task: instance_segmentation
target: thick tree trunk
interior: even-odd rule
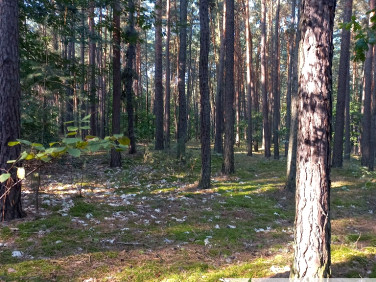
[[[128,34],[133,40],[130,41],[126,55],[125,83],[126,101],[127,102],[126,107],[127,112],[128,116],[128,136],[130,140],[129,154],[133,154],[136,153],[136,143],[134,131],[134,127],[135,123],[134,118],[134,92],[132,91],[133,79],[133,64],[135,56],[136,42],[138,36],[134,24],[134,15],[135,9],[133,0],[128,0],[129,16],[129,21]]]
[[[274,155],[274,159],[279,159],[279,137],[280,115],[280,55],[279,32],[279,28],[280,22],[279,24],[280,8],[280,1],[278,0],[277,5],[275,22],[274,45],[274,59],[273,66],[274,64],[273,75],[273,95],[274,99],[273,128],[273,133]]]
[[[200,61],[199,66],[200,88],[201,116],[200,114],[201,126],[201,161],[202,165],[201,172],[201,178],[199,188],[206,189],[210,187],[211,171],[210,135],[210,106],[209,87],[208,82],[209,78],[208,69],[208,59],[210,42],[209,41],[210,36],[209,23],[208,0],[200,0]]]
[[[113,35],[113,94],[112,117],[112,134],[120,134],[120,123],[121,101],[121,75],[120,52],[120,5],[118,1],[114,1],[113,6],[113,28],[114,26]],[[113,149],[111,151],[111,156],[110,167],[121,167],[121,153]]]
[[[338,77],[338,86],[337,97],[336,112],[335,131],[333,147],[333,152],[332,167],[342,167],[343,163],[343,142],[345,122],[345,111],[346,95],[350,93],[346,90],[349,86],[348,80],[349,78],[348,71],[349,73],[350,57],[350,30],[344,28],[342,29],[341,48]],[[350,22],[352,14],[352,6],[353,0],[347,0],[345,6],[344,14],[343,18],[343,22]]]
[[[214,150],[216,153],[223,154],[223,109],[224,111],[223,102],[224,76],[225,46],[225,36],[224,36],[226,28],[226,1],[223,1],[222,25],[222,29],[220,32],[220,39],[219,62],[219,68],[217,78],[216,101],[216,106],[215,111],[216,109],[215,120],[215,137]]]
[[[234,93],[234,0],[226,0],[226,18],[225,41],[225,65],[226,69],[225,78],[225,86],[226,84],[224,95],[224,131],[225,135],[224,142],[224,159],[223,166],[222,170],[225,175],[235,173],[234,164]]]
[[[303,0],[302,8],[300,57],[299,58],[299,101],[297,166],[296,205],[294,255],[294,260],[291,274],[291,278],[320,278],[329,277],[331,261],[330,254],[330,239],[331,235],[330,220],[330,154],[331,120],[332,69],[333,43],[333,26],[336,0],[319,0],[315,1]]]
[[[178,95],[179,107],[178,127],[177,138],[177,157],[180,159],[185,157],[185,147],[187,136],[187,104],[185,92],[185,82],[186,64],[187,30],[187,0],[180,0],[180,31],[179,33],[180,37],[179,58],[178,85],[179,97]]]
[[[266,82],[267,78],[266,65],[267,65],[266,50],[266,0],[262,0],[261,7],[261,40],[260,44],[261,48],[261,86],[262,96],[263,102],[262,100],[263,123],[263,130],[264,150],[264,154],[266,158],[270,158],[271,154],[270,151],[270,140],[269,117],[269,110],[268,97],[267,86]]]
[[[20,145],[9,147],[7,142],[14,141],[20,137],[20,99],[21,93],[19,73],[19,51],[18,46],[19,36],[18,17],[19,13],[18,2],[13,0],[4,0],[0,2],[0,98],[0,174],[2,174],[11,167],[7,162],[9,160],[14,160],[18,158],[20,154]],[[10,188],[12,184],[18,181],[15,170],[11,170],[12,177],[5,183],[0,184],[0,205],[1,221],[24,217],[27,214],[22,210],[21,195],[21,183]]]
[[[171,78],[170,65],[170,34],[171,36],[170,27],[171,23],[170,16],[170,0],[167,0],[167,10],[166,12],[167,20],[166,35],[167,33],[166,40],[166,84],[165,95],[164,118],[164,129],[165,143],[165,147],[168,148],[170,147],[170,104],[171,90],[171,86],[170,88],[171,83],[170,76]]]
[[[155,79],[155,88],[154,109],[156,118],[155,123],[155,150],[164,150],[163,117],[164,113],[163,108],[163,95],[162,72],[162,0],[156,0],[155,12],[156,16],[155,23]]]

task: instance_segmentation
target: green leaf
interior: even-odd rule
[[[91,115],[92,114],[90,114],[86,116],[80,121],[85,121],[90,119]]]
[[[14,163],[18,160],[8,160],[7,163],[9,164]]]
[[[39,150],[45,150],[44,146],[42,144],[38,143],[32,143],[32,145],[31,146]]]
[[[77,135],[77,133],[75,130],[74,132],[70,132],[67,134],[65,135],[69,136],[73,136]]]
[[[77,131],[78,129],[78,127],[73,126],[69,126],[68,125],[67,130],[71,132],[73,131]]]
[[[55,145],[55,144],[59,144],[59,142],[53,142],[49,143],[50,148],[51,147]]]
[[[26,159],[26,158],[28,155],[29,154],[25,151],[21,153],[20,160],[22,160]]]
[[[90,128],[90,126],[83,126],[79,129],[84,130],[89,130]]]
[[[10,173],[7,173],[0,175],[0,183],[2,183],[8,180],[11,176],[11,174]]]
[[[73,121],[68,121],[64,122],[64,124],[70,124],[75,122]]]
[[[26,140],[20,139],[18,139],[16,140],[23,144],[31,146],[30,145],[33,143],[31,142]]]
[[[92,152],[96,152],[100,150],[101,146],[100,144],[96,143],[92,144],[89,144],[88,149]]]
[[[26,160],[30,160],[34,158],[35,156],[35,154],[33,153],[31,153],[27,155],[25,159]]]
[[[121,138],[122,136],[123,138],[123,134],[114,134],[113,138],[114,137],[117,139]]]
[[[72,156],[74,157],[78,157],[76,158],[80,157],[81,153],[82,152],[78,149],[72,148],[68,148],[67,152]]]
[[[130,139],[128,137],[124,136],[120,138],[119,137],[118,141],[121,145],[128,146],[130,145]]]
[[[12,147],[13,146],[19,145],[21,143],[18,141],[10,141],[12,142],[8,142],[8,146]]]

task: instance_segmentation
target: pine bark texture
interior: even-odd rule
[[[225,78],[225,86],[226,84],[224,95],[224,152],[223,173],[227,175],[235,172],[234,165],[234,94],[234,25],[234,0],[226,0],[226,18],[225,41],[225,65],[226,69]]]
[[[13,0],[2,0],[0,3],[0,94],[0,169],[9,169],[8,160],[14,160],[18,158],[20,154],[20,145],[9,147],[7,142],[14,141],[20,137],[20,99],[21,93],[19,71],[19,51],[18,44],[19,36],[18,15],[19,13],[18,2]],[[9,194],[0,200],[0,209],[1,217],[0,221],[24,217],[27,214],[22,210],[21,195],[21,183],[10,189]],[[12,171],[12,177],[7,181],[8,187],[13,182],[17,182],[16,172]],[[8,190],[6,185],[0,183],[0,197],[2,197]],[[1,170],[0,174],[4,173]]]
[[[280,15],[280,1],[278,0],[277,5],[275,22],[274,45],[274,55],[273,86],[274,107],[273,116],[273,135],[274,155],[274,159],[279,159],[279,137],[280,115],[280,54],[279,33],[279,29],[280,25],[279,21]]]
[[[211,170],[211,163],[210,140],[210,110],[209,79],[208,59],[210,42],[209,41],[210,36],[209,23],[208,0],[200,0],[200,51],[199,72],[200,82],[199,80],[200,91],[201,113],[200,112],[201,130],[201,161],[202,165],[201,172],[200,188],[205,189],[210,188]]]
[[[95,77],[96,69],[95,59],[96,49],[95,32],[94,27],[95,29],[94,16],[95,18],[94,11],[94,5],[95,5],[94,1],[90,1],[89,4],[89,58],[90,80],[90,98],[89,96],[90,104],[90,134],[96,137],[97,133],[97,116],[96,93],[96,75]]]
[[[155,98],[154,102],[155,124],[155,150],[164,150],[163,114],[164,116],[163,105],[163,95],[162,72],[162,0],[157,0],[156,2],[155,13],[156,17],[155,22]]]
[[[178,90],[179,94],[178,98],[179,104],[178,130],[177,135],[177,155],[179,159],[185,156],[185,145],[187,137],[187,104],[185,92],[185,85],[186,63],[187,39],[187,0],[180,0],[180,39],[178,69]]]
[[[333,25],[336,0],[322,0],[314,1],[304,0],[302,4],[300,27],[301,27],[301,38],[299,58],[299,101],[297,167],[295,232],[294,251],[295,251],[291,277],[296,278],[320,278],[329,277],[331,261],[330,254],[330,239],[331,235],[330,220],[330,153],[332,74],[333,38]]]
[[[338,86],[337,97],[336,112],[335,131],[333,148],[333,152],[332,167],[342,167],[343,163],[343,141],[344,137],[345,117],[345,105],[347,97],[345,96],[349,94],[349,91],[346,90],[349,86],[348,81],[349,77],[348,73],[350,64],[350,30],[344,28],[342,29],[341,48],[338,77]],[[345,6],[343,20],[345,23],[351,21],[353,0],[347,0]]]
[[[114,1],[113,6],[113,24],[114,28],[113,33],[113,93],[112,116],[112,134],[120,134],[120,121],[121,99],[121,76],[120,53],[120,6],[119,1]],[[111,153],[110,167],[121,167],[121,153],[112,148]]]
[[[245,0],[245,22],[246,44],[246,57],[247,77],[246,75],[247,81],[247,110],[248,108],[247,115],[247,155],[252,157],[252,144],[253,138],[252,133],[253,135],[252,112],[252,97],[254,96],[254,92],[252,67],[252,40],[251,31],[249,25],[249,1]]]
[[[168,148],[170,147],[170,105],[171,89],[170,76],[171,78],[170,65],[170,35],[171,37],[170,26],[171,22],[170,15],[170,0],[167,0],[167,9],[166,14],[167,18],[166,35],[166,80],[165,95],[164,118],[164,129],[165,143],[165,147]]]

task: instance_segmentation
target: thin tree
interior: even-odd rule
[[[201,178],[199,186],[200,188],[205,189],[210,187],[211,171],[211,163],[210,140],[210,109],[209,84],[209,74],[208,61],[210,41],[209,42],[210,34],[208,4],[208,0],[200,0],[199,12],[200,16],[200,51],[199,72],[200,82],[199,80],[200,93],[201,111],[200,115],[201,127],[200,134],[201,132],[201,161],[202,165],[201,172]]]
[[[223,1],[222,25],[222,29],[220,32],[220,41],[219,60],[219,64],[217,76],[216,102],[215,113],[215,137],[214,150],[216,153],[223,154],[223,101],[224,77],[225,43],[225,36],[224,36],[226,28],[226,3],[227,2]]]
[[[134,93],[132,88],[133,82],[133,62],[136,54],[135,52],[138,35],[135,29],[134,16],[135,9],[133,0],[128,0],[129,18],[129,24],[127,32],[127,36],[129,41],[129,44],[126,55],[125,81],[126,106],[128,117],[128,134],[130,141],[129,154],[133,154],[136,153],[136,143],[134,131],[134,123],[135,125],[134,116]]]
[[[185,92],[185,84],[186,62],[187,38],[187,0],[180,0],[180,28],[179,32],[180,38],[178,68],[178,88],[179,96],[178,94],[179,110],[178,124],[177,139],[177,157],[181,159],[185,156],[185,147],[187,136],[187,104]]]
[[[332,76],[333,38],[333,26],[336,0],[303,0],[301,14],[301,40],[299,64],[299,98],[297,167],[295,232],[294,251],[294,260],[291,272],[291,278],[320,278],[329,277],[331,261],[330,252],[330,239],[331,235],[330,220],[330,157]]]
[[[20,137],[20,104],[21,92],[19,72],[19,26],[19,12],[18,1],[10,0],[1,0],[0,5],[0,94],[0,174],[9,169],[11,164],[6,163],[10,160],[14,160],[19,157],[21,148],[20,145],[9,147],[7,142],[14,141]],[[18,182],[16,170],[14,169],[10,172],[11,176],[6,183],[0,183],[0,205],[1,221],[24,217],[27,214],[22,210],[21,195],[21,183],[17,184],[8,191],[8,186]]]
[[[273,79],[273,94],[274,102],[273,125],[273,133],[274,155],[274,159],[279,159],[279,137],[280,115],[280,54],[279,33],[279,29],[280,25],[279,21],[280,15],[280,0],[278,0],[277,5],[275,20],[274,44],[274,59],[273,66],[274,64]]]
[[[113,93],[112,116],[112,134],[120,134],[120,122],[121,100],[121,75],[120,52],[120,4],[118,0],[113,1],[113,65]],[[121,167],[121,153],[112,148],[111,152],[111,156],[110,167]]]
[[[170,37],[171,33],[170,28],[171,23],[170,14],[170,0],[167,0],[167,9],[166,14],[167,18],[166,35],[166,80],[165,95],[164,118],[164,129],[165,143],[165,147],[168,148],[170,147],[170,109],[171,87],[171,83],[170,76],[171,78],[170,65]]]
[[[162,72],[162,0],[157,0],[155,6],[155,69],[155,78],[154,76],[155,86],[154,108],[155,116],[155,150],[164,150],[163,133],[163,117],[164,113],[163,108],[163,95]]]
[[[225,77],[225,86],[226,84],[224,95],[224,120],[225,118],[224,127],[224,157],[222,170],[224,174],[231,174],[235,172],[234,163],[234,110],[233,106],[234,102],[234,0],[226,0],[226,14],[225,45],[225,66],[226,70]]]
[[[261,0],[261,40],[260,44],[261,48],[261,52],[260,56],[261,62],[261,84],[262,98],[263,126],[264,150],[264,154],[267,159],[271,156],[270,149],[270,140],[269,117],[269,110],[268,97],[267,86],[266,82],[267,78],[266,65],[267,65],[266,50],[266,0]]]
[[[95,29],[94,16],[95,18],[94,9],[94,1],[90,1],[89,4],[89,58],[90,80],[90,94],[89,98],[90,102],[90,134],[95,136],[97,133],[97,115],[96,94],[96,78],[95,74],[96,66],[95,62],[96,48],[95,33]]]
[[[350,31],[344,27],[342,30],[341,47],[340,60],[339,64],[338,79],[338,86],[337,97],[336,112],[335,131],[333,148],[333,152],[332,167],[342,167],[343,163],[343,142],[345,122],[345,105],[347,97],[345,96],[349,94],[348,87],[349,89],[349,85],[348,78],[349,80],[350,52]],[[346,0],[343,18],[343,22],[351,22],[353,0]]]

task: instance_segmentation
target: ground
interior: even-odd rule
[[[216,281],[225,277],[288,277],[293,254],[294,196],[284,189],[286,159],[266,160],[260,152],[249,158],[244,147],[237,148],[235,156],[236,173],[230,177],[225,177],[220,174],[222,160],[220,155],[213,155],[212,165],[213,169],[212,190],[197,190],[200,171],[199,147],[195,144],[189,144],[185,164],[176,160],[174,152],[157,152],[150,149],[152,145],[140,145],[138,154],[131,156],[124,154],[123,169],[112,169],[108,167],[108,154],[104,153],[83,157],[79,160],[66,158],[47,166],[41,170],[41,185],[39,193],[40,208],[36,211],[35,180],[27,180],[23,189],[23,201],[28,218],[0,224],[0,280],[69,281]],[[374,215],[376,204],[375,174],[359,166],[359,161],[355,158],[345,164],[344,169],[332,169],[332,277],[376,277],[376,220]]]

